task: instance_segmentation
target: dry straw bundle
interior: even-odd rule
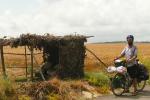
[[[54,94],[58,96],[57,100],[77,100],[81,97],[78,96],[81,96],[81,92],[84,91],[89,91],[87,87],[88,85],[89,87],[88,83],[87,83],[83,81],[65,81],[59,80],[56,78],[53,79],[49,81],[40,82],[36,83],[24,84],[20,85],[20,88],[19,89],[23,87],[25,89],[21,91],[23,91],[22,94],[24,94],[28,95],[34,99],[35,100],[49,100],[48,97],[48,96],[52,96],[52,94]],[[18,92],[20,93],[20,90],[19,90]]]

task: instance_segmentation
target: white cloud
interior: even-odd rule
[[[20,33],[24,33],[28,32],[35,33],[47,33],[45,32],[54,33],[58,33],[58,35],[69,34],[75,32],[81,33],[85,35],[92,35],[97,36],[91,40],[94,41],[102,41],[119,40],[124,39],[124,37],[128,34],[132,34],[132,33],[136,36],[138,40],[148,40],[148,38],[147,38],[150,34],[150,28],[149,30],[150,22],[150,12],[149,14],[150,8],[150,1],[148,0],[38,0],[39,4],[40,5],[34,8],[34,12],[24,13],[22,12],[15,14],[11,10],[6,10],[5,13],[0,16],[0,33],[4,33],[7,35],[15,35],[10,33],[15,33],[16,36]]]

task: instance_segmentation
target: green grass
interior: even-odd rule
[[[104,74],[105,73],[99,72],[85,72],[85,78],[88,82],[89,80],[89,83],[93,85],[102,87],[105,86],[109,86],[109,77]]]
[[[104,94],[108,94],[110,90],[110,85],[109,87],[110,81],[109,77],[104,73],[102,72],[85,72],[85,80],[87,80],[88,81],[90,85],[96,86],[97,93],[98,92]]]
[[[150,58],[148,58],[142,59],[141,57],[141,61],[146,67],[149,71],[150,74]],[[150,86],[150,78],[147,82]]]
[[[31,97],[30,97],[26,95],[20,95],[18,99],[21,100],[32,100]]]
[[[143,59],[142,62],[150,71],[150,59]]]

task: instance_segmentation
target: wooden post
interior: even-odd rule
[[[5,64],[4,59],[3,46],[1,44],[0,47],[1,60],[2,67],[3,75],[5,78],[7,76],[6,73]]]
[[[26,72],[26,79],[27,77],[28,72],[27,69],[28,66],[27,61],[27,49],[25,45],[25,60]]]
[[[34,58],[33,59],[33,54],[34,50],[32,45],[30,49],[31,51],[31,79],[33,82],[33,66],[34,66],[33,62]]]

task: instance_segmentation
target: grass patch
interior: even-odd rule
[[[102,94],[109,94],[110,92],[110,90],[108,86],[104,86],[102,87],[96,88],[97,92],[101,93]]]
[[[89,83],[93,85],[102,87],[105,86],[109,86],[109,77],[104,74],[105,73],[99,72],[85,72],[85,78],[88,82],[89,80]]]
[[[10,80],[6,78],[0,77],[0,100],[8,100],[8,98],[13,96],[15,93],[14,88],[11,81]]]
[[[108,94],[110,92],[110,88],[109,83],[110,85],[110,79],[109,78],[105,73],[101,72],[85,72],[85,79],[90,83],[88,84],[93,85],[97,87],[96,90],[100,93],[104,94]]]
[[[48,100],[60,100],[60,98],[61,100],[60,95],[52,93],[47,96]]]
[[[31,97],[30,97],[26,95],[20,95],[18,99],[19,100],[32,100]]]
[[[142,59],[142,61],[141,61],[149,70],[150,72],[150,60],[148,59]]]
[[[150,59],[149,61],[150,58],[144,58],[146,59],[142,59],[141,61],[146,67],[149,71],[150,74]],[[150,86],[150,78],[147,82]]]
[[[27,82],[27,78],[25,77],[17,77],[15,80],[15,82]]]

